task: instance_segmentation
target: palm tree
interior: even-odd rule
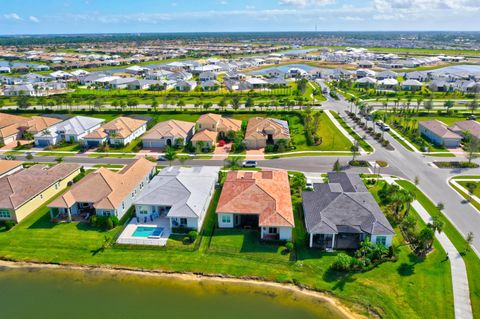
[[[355,159],[359,151],[359,148],[358,143],[356,140],[355,143],[351,146],[350,150],[352,153],[352,161],[355,161]]]
[[[177,157],[177,155],[173,147],[167,146],[165,149],[165,158],[169,161],[169,165],[170,167],[172,163]]]
[[[424,98],[420,97],[419,98],[418,97],[416,101],[417,103],[416,113],[417,115],[419,114],[419,110],[421,103],[422,105],[423,99]]]

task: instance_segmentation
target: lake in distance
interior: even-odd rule
[[[156,318],[261,319],[269,318],[282,319],[345,318],[340,312],[327,302],[289,291],[245,284],[222,283],[217,281],[190,281],[167,277],[161,277],[105,273],[97,271],[77,271],[58,269],[18,269],[0,268],[0,285],[2,293],[0,300],[1,318],[71,319],[82,318],[120,319],[125,318]]]

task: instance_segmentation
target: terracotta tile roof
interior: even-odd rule
[[[96,209],[114,209],[118,208],[124,199],[129,195],[145,176],[149,174],[155,166],[155,164],[143,158],[141,158],[131,163],[118,172],[114,172],[105,168],[100,168],[95,172],[88,175],[75,185],[67,192],[53,201],[48,207],[68,208],[77,202],[84,203],[92,203]]]
[[[0,178],[0,207],[5,208],[16,209],[55,183],[65,178],[80,168],[79,164],[63,163],[50,167],[43,165],[35,165],[27,169],[18,172],[11,175]]]
[[[167,120],[169,121],[159,122],[152,128],[143,135],[142,139],[149,139],[147,140],[156,139],[160,139],[166,137],[184,138],[185,139],[190,131],[195,127],[195,123],[183,121],[173,120]]]
[[[231,118],[221,116],[223,115],[211,113],[207,113],[200,116],[200,118],[196,122],[201,124],[207,122],[213,121],[213,122],[217,123],[217,130],[224,131],[238,131],[241,129],[242,121],[233,119]]]
[[[198,132],[192,137],[191,141],[194,142],[202,141],[205,142],[216,142],[218,134],[219,133],[207,130],[203,130],[203,131]]]
[[[6,160],[0,160],[0,175],[2,175],[21,165],[22,165],[22,161]]]
[[[63,121],[61,119],[43,116],[33,116],[27,121],[27,125],[26,130],[27,131],[33,134],[35,134],[42,131],[47,128]]]
[[[103,139],[107,137],[108,135],[104,130],[103,128],[99,128],[84,136],[83,139]]]
[[[286,171],[279,170],[277,171],[263,171],[257,172],[235,171],[229,172],[223,187],[217,208],[217,213],[251,214],[259,214],[259,227],[294,227],[294,221],[288,176]]]
[[[119,117],[107,123],[102,126],[103,130],[107,131],[110,130],[115,130],[118,138],[125,138],[131,135],[135,131],[147,123],[147,121],[143,120],[136,119],[128,117]]]
[[[273,139],[290,139],[290,134],[287,122],[279,120],[267,118],[256,117],[249,119],[245,135],[245,139],[252,139],[265,138],[268,132],[273,132]]]
[[[0,138],[5,138],[14,135],[18,133],[18,128],[23,126],[27,126],[28,118],[9,114],[4,113],[0,113]]]

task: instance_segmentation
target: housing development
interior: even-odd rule
[[[26,289],[10,289],[24,277],[26,287],[52,287],[42,293],[63,306],[40,306],[38,313],[60,319],[60,312],[77,304],[100,311],[96,315],[81,309],[79,316],[93,318],[109,308],[107,317],[164,315],[158,310],[167,307],[165,315],[236,318],[233,313],[254,318],[480,318],[480,52],[479,32],[244,32],[219,31],[208,33],[117,33],[46,35],[0,35],[0,286],[5,287],[5,304],[0,305],[8,318],[32,317],[37,314],[8,306]],[[347,10],[335,1],[278,1],[279,10],[292,19],[290,11],[317,14]],[[406,18],[413,3],[376,1],[371,9],[380,11],[365,24]],[[151,18],[165,23],[192,14],[174,4],[163,16],[140,14],[133,19],[141,25]],[[0,23],[41,23],[35,15],[1,14]],[[100,13],[72,17],[72,25],[94,21]],[[248,7],[230,13],[233,26],[240,11],[250,20],[256,10]],[[459,17],[456,5],[432,5],[432,10],[442,12],[446,6]],[[103,17],[106,24],[129,18],[121,14]],[[192,17],[192,26],[205,19],[206,10]],[[274,7],[266,10],[259,4],[259,15],[278,14]],[[210,10],[209,15],[224,20],[223,11]],[[477,10],[479,5],[458,1],[467,9]],[[362,18],[350,16],[337,19],[350,23]],[[65,284],[78,294],[55,289]],[[26,306],[41,304],[27,296]],[[361,15],[370,11],[352,5]],[[63,17],[66,4],[52,23]],[[89,304],[92,297],[106,302]]]

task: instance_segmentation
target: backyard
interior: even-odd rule
[[[0,257],[9,259],[90,265],[104,265],[181,272],[192,272],[254,277],[280,282],[291,282],[305,285],[318,290],[331,292],[347,304],[367,315],[378,314],[383,317],[410,318],[423,318],[435,316],[441,318],[453,318],[452,297],[449,264],[444,261],[444,253],[436,242],[434,251],[425,259],[415,257],[398,232],[394,242],[398,260],[394,262],[386,262],[366,272],[343,274],[329,269],[335,259],[336,253],[326,253],[306,248],[305,233],[298,198],[294,200],[296,227],[294,233],[296,255],[284,254],[282,245],[260,244],[254,231],[232,230],[215,230],[215,210],[219,194],[217,190],[208,212],[203,229],[196,243],[183,248],[177,239],[165,248],[136,247],[111,245],[112,240],[123,228],[118,227],[110,231],[101,231],[86,224],[69,223],[53,224],[49,221],[49,213],[45,206],[39,209],[9,232],[0,232]]]

